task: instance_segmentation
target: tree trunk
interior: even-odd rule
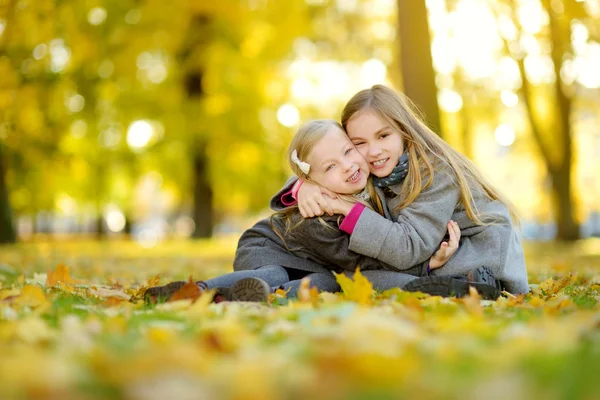
[[[431,52],[431,42],[428,23],[428,17],[425,0],[398,0],[397,4],[398,8],[400,52],[403,86],[404,92],[424,114],[426,122],[430,128],[441,136],[441,128],[438,103],[437,102],[437,90]]]
[[[207,238],[212,236],[213,218],[213,210],[212,206],[213,192],[208,177],[208,160],[206,152],[206,143],[202,142],[196,149],[193,162],[194,173],[193,206],[193,217],[195,224],[195,229],[192,236],[195,238]]]
[[[16,235],[13,222],[12,210],[10,206],[8,189],[6,183],[6,173],[3,156],[2,145],[0,142],[0,243],[16,243]]]
[[[548,0],[543,0],[543,4],[550,18],[550,30],[552,46],[551,57],[553,61],[555,75],[554,90],[556,97],[555,115],[557,124],[547,127],[540,123],[535,115],[532,99],[534,95],[532,85],[527,79],[523,57],[516,58],[520,73],[522,82],[520,93],[523,99],[534,138],[551,180],[551,192],[554,221],[557,227],[556,239],[570,241],[580,239],[580,227],[575,218],[575,205],[572,193],[572,183],[571,176],[573,159],[570,115],[572,104],[572,100],[564,91],[560,75],[562,65],[563,55],[570,51],[570,29],[568,20],[559,20],[567,17],[563,16],[557,17]],[[513,10],[512,19],[518,27],[517,17]],[[511,5],[515,10],[515,1]],[[508,49],[506,41],[504,46]]]

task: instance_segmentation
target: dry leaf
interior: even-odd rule
[[[168,302],[173,302],[179,300],[183,300],[190,299],[194,301],[200,297],[204,293],[196,284],[190,275],[189,281],[176,292],[169,298]]]

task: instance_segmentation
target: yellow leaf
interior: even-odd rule
[[[79,283],[79,281],[70,277],[69,271],[69,267],[62,263],[57,265],[56,269],[53,271],[48,271],[46,281],[46,287],[54,287],[58,286],[62,283],[64,285],[68,286],[72,284]]]
[[[363,305],[367,305],[371,303],[373,294],[373,288],[371,283],[361,274],[359,269],[357,268],[352,279],[343,274],[335,274],[337,282],[341,287],[343,295],[346,299],[351,300]]]
[[[15,299],[15,303],[22,306],[36,307],[45,306],[49,304],[42,290],[39,286],[25,285],[21,291],[20,295]]]

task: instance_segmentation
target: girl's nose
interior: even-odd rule
[[[371,156],[377,156],[381,154],[382,152],[381,148],[375,147],[377,146],[373,146],[369,148],[369,153],[367,153]]]
[[[354,162],[353,161],[348,159],[343,162],[343,167],[344,171],[348,171],[352,169],[354,164]]]

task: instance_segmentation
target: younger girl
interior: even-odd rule
[[[402,283],[407,283],[425,274],[426,265],[422,262],[407,271],[413,275],[396,272],[394,268],[378,260],[348,250],[348,235],[339,230],[340,216],[303,220],[296,205],[281,210],[270,218],[260,221],[245,232],[240,239],[234,261],[235,272],[197,283],[203,289],[219,288],[217,293],[225,299],[255,301],[264,300],[272,289],[280,286],[289,291],[288,296],[295,296],[302,277],[309,277],[312,285],[323,291],[335,291],[340,290],[331,271],[351,273],[359,266],[369,280],[386,280],[389,274],[403,275]],[[292,141],[289,151],[290,164],[294,172],[313,182],[321,185],[349,200],[357,201],[367,209],[371,207],[367,200],[376,191],[368,184],[369,166],[347,137],[339,124],[331,120],[311,121],[301,127]],[[434,269],[442,266],[456,250],[460,233],[456,224],[448,223],[449,239],[427,264]],[[185,282],[174,282],[166,286],[147,289],[147,297],[168,297],[182,286]]]
[[[301,213],[306,216],[323,214],[322,208],[331,208],[346,215],[344,231],[349,234],[349,249],[384,262],[400,270],[404,270],[427,259],[437,249],[445,234],[447,220],[457,221],[462,233],[460,248],[445,266],[432,272],[429,282],[449,283],[448,276],[465,274],[482,265],[489,267],[495,276],[501,280],[507,290],[514,293],[527,293],[529,289],[522,247],[516,227],[516,214],[512,206],[482,175],[473,163],[455,150],[427,127],[416,114],[408,99],[384,86],[376,85],[356,94],[347,104],[342,113],[342,124],[348,136],[369,164],[378,199],[383,203],[384,217],[358,203],[349,206],[347,200],[327,198],[321,195],[322,189],[310,184],[303,184],[298,192]]]

